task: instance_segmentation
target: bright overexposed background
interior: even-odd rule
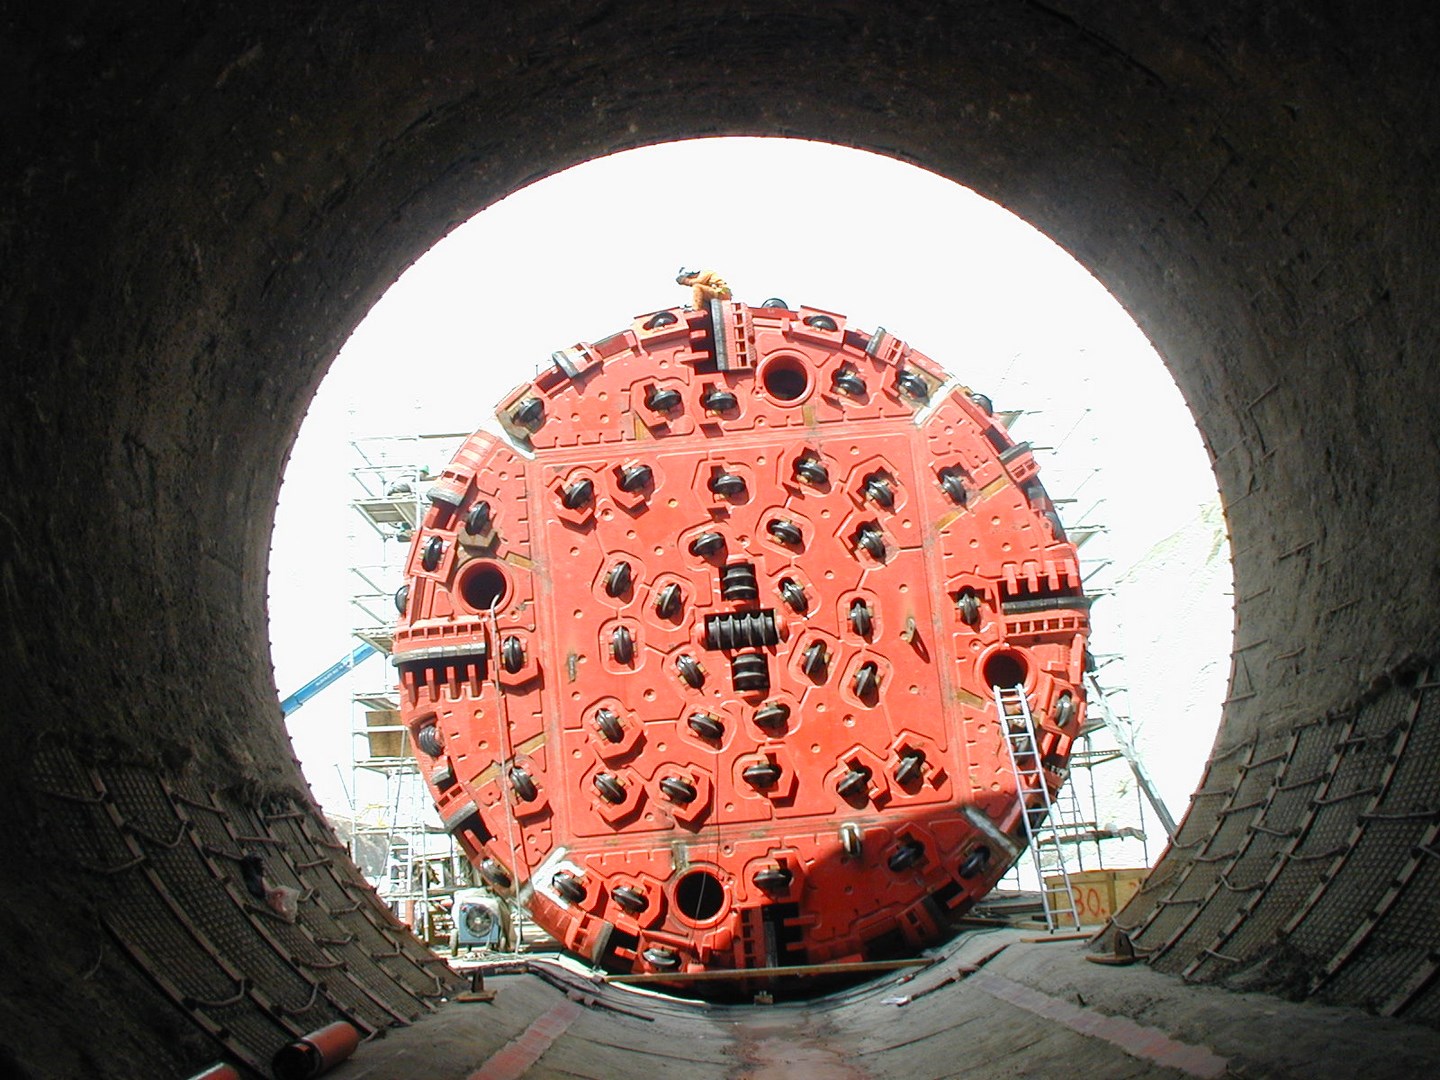
[[[270,586],[271,635],[277,686],[288,694],[351,649],[347,537],[366,526],[348,505],[352,438],[377,434],[462,432],[493,425],[492,407],[504,393],[548,365],[552,351],[625,328],[633,315],[687,303],[690,293],[672,282],[680,265],[720,270],[742,302],[774,297],[837,312],[863,330],[882,325],[994,400],[997,410],[1025,409],[1012,432],[1039,447],[1043,476],[1067,523],[1105,526],[1084,548],[1094,570],[1093,651],[1123,657],[1100,671],[1108,685],[1126,685],[1149,765],[1177,817],[1199,776],[1220,715],[1232,626],[1228,549],[1211,471],[1191,416],[1150,343],[1101,285],[1050,240],[1003,209],[939,176],[877,155],[797,140],[716,139],[663,145],[594,161],[542,181],[496,204],[440,242],[396,282],[352,335],[316,396],[287,468],[274,533]],[[316,796],[333,813],[350,814],[350,680],[342,680],[291,717],[292,737]],[[370,690],[394,678],[386,661],[373,658],[353,677]]]

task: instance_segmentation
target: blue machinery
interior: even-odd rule
[[[286,698],[281,701],[282,716],[288,717],[312,698],[370,656],[378,652],[377,648],[368,642],[362,641],[347,655],[340,659]]]

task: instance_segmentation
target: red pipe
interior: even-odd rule
[[[241,1080],[239,1072],[231,1065],[221,1062],[210,1066],[189,1078],[189,1080]]]
[[[312,1032],[277,1052],[272,1061],[272,1068],[277,1080],[307,1080],[320,1076],[348,1058],[356,1049],[360,1041],[360,1032],[352,1025],[343,1021],[337,1021]]]

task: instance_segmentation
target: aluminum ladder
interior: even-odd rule
[[[1038,754],[1032,714],[1023,686],[1005,687],[996,685],[992,688],[1002,732],[1008,750],[1022,811],[1021,818],[1042,894],[1047,931],[1053,932],[1062,927],[1072,930],[1079,929],[1080,921],[1075,904],[1060,833],[1067,823],[1062,821],[1046,784],[1043,766]],[[1048,853],[1064,887],[1057,894],[1046,888],[1044,858]],[[1032,805],[1028,799],[1037,794],[1040,800]],[[1049,827],[1041,830],[1040,825],[1048,822]]]

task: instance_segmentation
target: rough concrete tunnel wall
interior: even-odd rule
[[[253,1057],[337,1014],[371,1027],[423,1011],[446,977],[376,906],[309,803],[279,723],[265,637],[264,569],[280,471],[311,392],[346,334],[405,265],[448,229],[524,182],[592,156],[660,140],[727,133],[807,136],[878,150],[934,169],[1010,207],[1066,246],[1131,310],[1172,368],[1213,455],[1232,534],[1238,611],[1233,677],[1216,755],[1178,841],[1122,923],[1163,969],[1329,996],[1434,1023],[1440,1010],[1436,980],[1440,708],[1427,669],[1437,650],[1436,416],[1434,15],[1427,5],[1392,5],[1382,20],[1361,3],[747,4],[341,5],[308,14],[199,2],[157,21],[146,5],[109,4],[70,19],[43,8],[6,16],[1,405],[6,493],[0,508],[0,619],[10,692],[0,800],[13,859],[0,917],[7,954],[0,1059],[22,1074],[182,1072],[216,1051],[205,1032],[221,1031]],[[304,895],[299,925],[277,924],[246,899],[236,857],[252,850]],[[688,228],[713,228],[724,194],[698,206]]]

